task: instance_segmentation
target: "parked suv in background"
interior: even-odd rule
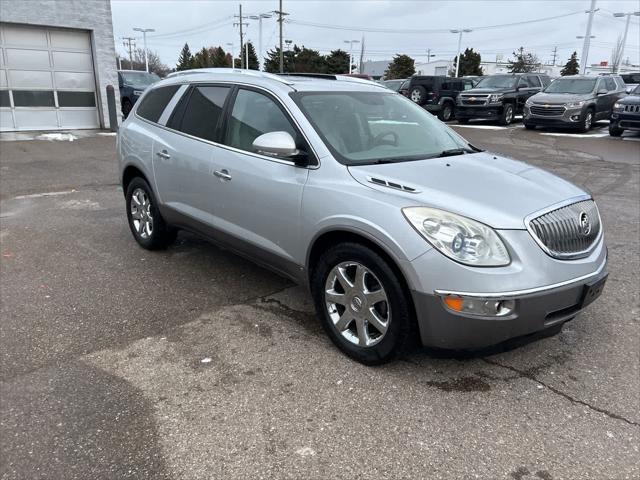
[[[317,313],[328,336],[344,352],[367,365],[388,361],[417,331],[424,345],[454,349],[478,348],[559,325],[574,317],[601,293],[606,277],[607,252],[597,206],[591,196],[573,184],[532,166],[473,147],[453,130],[407,99],[373,82],[338,76],[319,78],[280,76],[245,70],[203,69],[174,75],[148,89],[118,131],[116,147],[127,218],[132,235],[140,246],[147,249],[165,248],[176,238],[176,228],[198,233],[310,287]],[[150,270],[137,279],[150,289],[155,283]]]
[[[474,88],[459,95],[455,111],[456,119],[461,123],[466,123],[471,119],[484,119],[495,120],[501,125],[509,125],[516,115],[523,112],[525,102],[531,96],[539,92],[552,81],[545,74],[499,74],[483,77]]]
[[[542,92],[531,97],[526,101],[523,118],[524,126],[528,129],[533,129],[537,126],[572,128],[585,132],[589,131],[595,121],[609,118],[614,104],[618,99],[625,95],[625,85],[620,77],[612,75],[595,77],[591,76],[580,76],[576,75],[557,78]]]
[[[609,132],[611,136],[621,136],[624,130],[629,130],[640,131],[640,84],[627,96],[622,98],[615,103],[612,110],[609,127]]]
[[[453,119],[455,109],[456,99],[461,91],[472,89],[474,84],[473,79],[467,78],[453,78],[442,76],[411,76],[407,90],[410,99],[430,112],[437,114],[438,118],[443,121],[448,121]]]
[[[633,72],[631,73],[625,73],[620,75],[624,82],[625,82],[627,94],[634,90],[636,86],[640,85],[640,72]]]
[[[145,89],[161,79],[157,74],[136,70],[120,70],[118,73],[118,78],[121,101],[121,107],[124,118],[126,118],[134,105]]]

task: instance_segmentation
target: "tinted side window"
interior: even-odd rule
[[[550,77],[546,76],[541,76],[540,78],[542,82],[543,87],[548,87],[546,86],[550,85],[551,81]]]
[[[155,88],[145,95],[137,109],[137,114],[146,119],[153,122],[157,122],[167,105],[178,89],[180,85],[172,85],[170,86]]]
[[[200,86],[194,88],[190,96],[183,116],[179,125],[172,127],[190,135],[200,138],[212,141],[217,141],[216,136],[217,126],[222,113],[222,109],[227,96],[231,87],[207,86]]]
[[[265,95],[251,90],[239,89],[228,122],[225,144],[246,151],[253,151],[253,141],[261,134],[278,131],[288,132],[300,145],[300,141],[296,130],[282,110],[272,99]]]
[[[541,83],[538,76],[528,76],[527,78],[528,82],[531,87],[541,87]]]
[[[614,78],[608,77],[606,78],[605,79],[605,86],[607,90],[611,91],[615,91],[616,89],[616,85],[613,79]]]
[[[522,88],[526,88],[530,87],[530,85],[525,76],[522,77],[521,76],[518,82],[518,87]]]

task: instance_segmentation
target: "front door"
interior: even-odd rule
[[[296,166],[294,162],[270,157],[256,153],[252,145],[257,137],[267,132],[285,131],[292,135],[300,149],[309,150],[300,133],[278,100],[262,90],[240,87],[237,91],[227,117],[223,142],[225,146],[213,161],[217,180],[215,204],[218,211],[219,229],[240,240],[237,247],[258,260],[263,260],[286,273],[294,273],[299,266],[294,258],[299,245],[301,204],[303,189],[308,177],[308,169]]]

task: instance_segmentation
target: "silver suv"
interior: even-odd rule
[[[600,294],[606,279],[607,251],[598,209],[592,198],[579,188],[551,174],[512,159],[479,150],[412,101],[375,83],[348,77],[275,76],[256,72],[219,69],[205,69],[173,75],[146,91],[118,132],[117,148],[128,221],[135,240],[146,249],[166,248],[175,238],[178,228],[198,233],[309,287],[320,319],[331,340],[348,355],[366,364],[384,363],[398,353],[415,332],[424,345],[450,349],[476,349],[559,325],[571,319]]]

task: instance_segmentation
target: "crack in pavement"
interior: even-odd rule
[[[640,423],[635,422],[615,413],[609,411],[605,409],[594,406],[584,401],[578,399],[540,380],[533,375],[527,373],[512,366],[503,364],[499,362],[485,358],[480,359],[488,364],[509,370],[517,374],[521,378],[527,378],[540,384],[552,392],[564,398],[572,403],[584,406],[592,410],[605,415],[610,418],[622,421],[633,426],[640,427]]]

